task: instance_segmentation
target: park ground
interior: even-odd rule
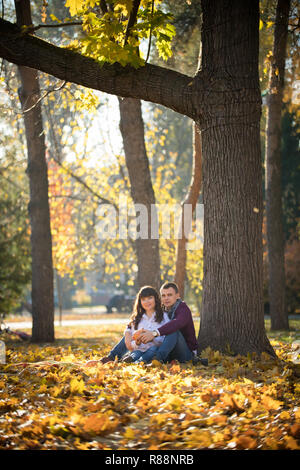
[[[156,362],[149,366],[115,363],[86,367],[86,361],[93,359],[98,359],[109,351],[112,345],[118,341],[124,329],[124,323],[108,323],[90,324],[85,320],[101,318],[92,312],[69,314],[64,315],[62,324],[56,323],[56,343],[39,345],[23,342],[17,338],[1,336],[6,346],[6,364],[0,364],[0,450],[172,450],[209,449],[250,450],[300,450],[300,369],[300,319],[290,319],[290,331],[271,332],[269,320],[265,320],[267,333],[277,354],[277,360],[265,354],[260,357],[225,356],[216,351],[206,350],[201,355],[209,359],[209,366],[173,363],[162,365]],[[107,315],[102,313],[101,320],[127,319],[128,314],[117,314]],[[26,320],[22,317],[9,319],[13,322]],[[197,332],[200,320],[195,318]],[[74,319],[82,321],[72,325]]]

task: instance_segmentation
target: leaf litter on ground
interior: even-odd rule
[[[289,340],[281,340],[280,336],[274,334],[271,342],[277,354],[277,360],[267,355],[230,356],[208,349],[202,352],[202,357],[208,357],[209,366],[173,363],[167,364],[154,363],[150,366],[117,362],[86,367],[87,361],[100,359],[120,337],[124,326],[97,326],[93,328],[81,326],[57,328],[55,343],[38,345],[6,340],[6,364],[0,365],[0,449],[45,449],[54,450],[65,449],[152,450],[219,449],[238,450],[243,449],[300,450],[300,414],[299,397],[300,393],[299,344],[298,330],[289,332]]]

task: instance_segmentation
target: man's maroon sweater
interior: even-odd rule
[[[186,303],[182,301],[176,309],[175,311],[174,318],[164,325],[157,329],[161,335],[167,335],[179,330],[180,330],[184,337],[188,346],[191,351],[197,350],[198,345],[195,333],[195,329],[193,320],[191,312],[189,308]]]

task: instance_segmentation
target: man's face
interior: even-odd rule
[[[176,293],[176,292],[173,287],[169,287],[171,288],[163,289],[162,288],[161,295],[162,303],[167,309],[171,308],[179,297],[179,293]]]

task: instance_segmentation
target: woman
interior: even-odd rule
[[[143,344],[139,338],[140,334],[145,330],[150,330],[154,331],[161,326],[168,322],[169,318],[167,314],[163,312],[159,295],[153,287],[149,286],[143,286],[137,295],[131,320],[124,334],[126,347],[129,351],[123,361],[126,362],[150,362],[164,339],[164,336],[159,336],[154,338],[153,341]]]

